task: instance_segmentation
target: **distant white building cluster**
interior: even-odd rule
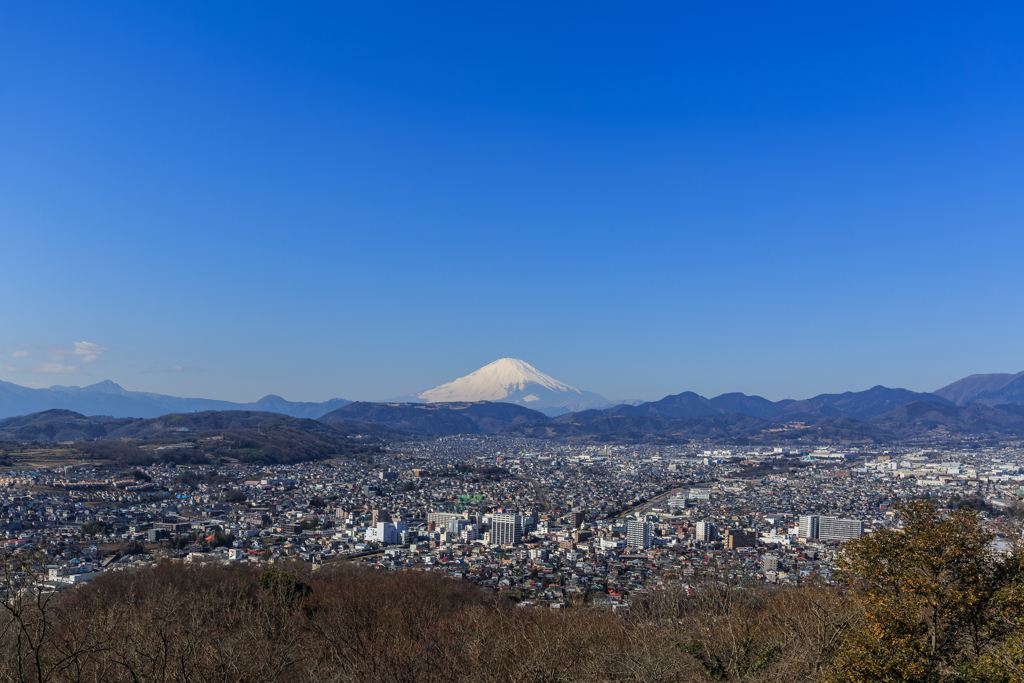
[[[825,541],[837,541],[842,542],[858,538],[863,535],[864,526],[862,520],[844,519],[832,516],[804,515],[799,517],[797,535],[801,538]]]
[[[376,542],[391,545],[400,543],[401,534],[407,531],[407,527],[404,522],[399,521],[395,522],[379,522],[365,532],[365,540],[368,542]]]

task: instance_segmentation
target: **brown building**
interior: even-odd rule
[[[582,511],[574,511],[569,514],[571,524],[573,528],[577,529],[581,528],[584,522],[585,518],[585,513]]]
[[[727,546],[731,549],[737,548],[752,547],[756,546],[757,537],[757,533],[753,531],[731,530],[727,534]]]

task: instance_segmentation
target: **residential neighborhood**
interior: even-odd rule
[[[7,471],[0,480],[0,518],[6,547],[16,552],[44,551],[49,559],[46,579],[55,590],[84,582],[107,571],[162,561],[272,563],[294,559],[317,567],[336,562],[357,562],[385,571],[430,571],[504,593],[524,605],[560,608],[580,604],[626,609],[633,597],[669,588],[693,592],[701,579],[786,586],[831,579],[833,561],[843,542],[879,528],[898,527],[897,502],[929,497],[942,506],[970,505],[980,510],[1000,549],[1008,549],[1020,535],[1016,521],[1024,505],[1024,448],[1019,444],[941,446],[919,444],[870,450],[862,447],[727,449],[685,445],[584,446],[500,436],[463,435],[383,445],[377,457],[276,466],[230,465],[185,467],[164,464],[120,470],[86,462],[53,468]]]

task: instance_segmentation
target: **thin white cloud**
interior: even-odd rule
[[[79,368],[75,365],[64,365],[57,363],[43,363],[33,368],[33,371],[42,373],[53,374],[75,374],[79,372]]]
[[[17,359],[26,359],[42,351],[49,361],[25,367],[17,367],[0,363],[0,372],[14,372],[52,374],[82,374],[85,365],[101,360],[104,354],[109,351],[109,347],[85,341],[73,342],[73,347],[54,345],[43,347],[32,347],[26,344],[17,344],[23,349],[10,352],[11,357]]]
[[[97,344],[81,341],[83,342],[74,342],[74,347],[73,355],[82,356],[82,363],[88,363],[93,362],[99,359],[102,354],[107,350],[107,348]]]

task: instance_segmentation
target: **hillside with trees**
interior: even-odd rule
[[[844,443],[855,444],[882,444],[910,440],[978,436],[1001,439],[1024,436],[1024,407],[1009,404],[990,407],[976,402],[959,406],[918,400],[865,420],[846,416],[759,419],[739,412],[682,417],[672,415],[708,409],[692,395],[669,397],[651,407],[629,406],[564,414],[554,418],[521,406],[503,402],[415,403],[351,403],[316,420],[258,411],[210,411],[172,414],[146,419],[91,417],[65,410],[53,410],[0,420],[0,442],[49,444],[74,442],[74,447],[93,457],[103,457],[127,464],[144,464],[134,449],[221,437],[224,444],[204,443],[204,454],[162,454],[157,460],[202,463],[218,458],[271,464],[339,457],[366,452],[367,444],[460,434],[498,434],[592,443],[683,443],[693,440],[745,445]],[[891,396],[864,391],[859,403],[876,407]]]
[[[548,422],[550,418],[543,413],[511,403],[479,401],[473,402],[411,403],[384,403],[354,402],[321,417],[320,421],[332,425],[348,423],[356,425],[360,424],[385,425],[389,428],[406,432],[431,436],[441,436],[458,434],[504,433],[523,425]]]
[[[148,419],[89,417],[63,409],[0,420],[0,439],[8,439],[12,448],[2,448],[4,463],[16,455],[18,443],[55,444],[69,452],[69,457],[105,460],[128,466],[172,462],[178,464],[210,464],[224,461],[260,464],[280,464],[369,455],[378,450],[381,439],[400,440],[405,436],[381,425],[339,423],[332,425],[315,420],[255,411],[207,411],[199,413],[172,414]]]

